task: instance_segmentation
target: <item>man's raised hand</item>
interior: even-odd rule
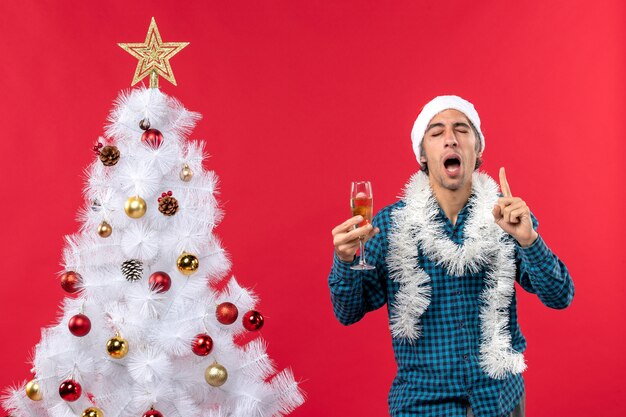
[[[524,201],[518,197],[513,197],[510,187],[507,180],[504,167],[501,167],[499,171],[500,187],[504,196],[499,198],[497,203],[493,209],[493,215],[496,223],[507,233],[514,237],[522,247],[528,247],[537,239],[538,235],[533,228],[530,210]]]

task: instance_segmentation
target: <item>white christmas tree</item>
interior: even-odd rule
[[[105,135],[94,148],[98,156],[88,169],[88,181],[85,189],[86,207],[80,212],[81,228],[77,234],[66,237],[61,285],[70,294],[63,302],[62,315],[57,324],[42,330],[42,337],[35,350],[32,380],[8,391],[2,405],[15,417],[175,417],[276,416],[288,414],[305,400],[289,369],[277,373],[260,336],[242,346],[236,342],[239,335],[261,329],[264,317],[255,309],[257,298],[252,292],[239,286],[234,277],[223,283],[231,264],[213,231],[222,215],[215,198],[217,178],[214,173],[203,169],[204,152],[202,143],[186,140],[201,115],[187,110],[176,100],[157,89],[142,87],[120,94],[110,115]],[[148,51],[167,44],[162,42],[153,20],[144,45]],[[155,65],[147,70],[153,87],[162,71]]]

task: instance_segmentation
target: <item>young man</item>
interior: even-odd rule
[[[536,231],[537,223],[525,202],[512,194],[502,167],[500,171],[500,195],[497,183],[485,174],[477,171],[485,145],[478,114],[472,104],[458,96],[439,96],[428,103],[419,114],[412,131],[413,148],[422,169],[409,180],[402,200],[380,210],[371,224],[355,228],[363,219],[358,215],[333,228],[335,254],[329,284],[335,316],[345,325],[357,322],[368,312],[387,304],[393,347],[399,370],[388,395],[391,416],[501,417],[524,416],[525,400],[522,373],[526,367],[523,356],[527,344],[518,326],[514,281],[527,291],[536,294],[544,305],[561,310],[571,303],[574,293],[573,282],[565,266],[550,250]],[[372,271],[351,270],[350,266],[356,263],[360,238],[366,240],[367,261],[377,268]]]

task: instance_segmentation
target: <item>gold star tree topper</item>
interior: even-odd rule
[[[163,42],[155,20],[153,16],[144,43],[119,43],[118,45],[133,56],[139,60],[135,72],[131,86],[137,83],[147,76],[150,76],[150,88],[158,88],[158,77],[159,75],[173,84],[177,85],[169,60],[190,43],[188,42]]]

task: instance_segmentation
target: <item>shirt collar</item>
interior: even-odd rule
[[[472,192],[468,201],[458,214],[456,223],[453,226],[450,220],[449,220],[439,205],[438,206],[438,214],[437,219],[443,222],[446,233],[451,236],[455,233],[454,232],[462,229],[469,214],[469,209],[473,206],[474,202],[474,195]]]

